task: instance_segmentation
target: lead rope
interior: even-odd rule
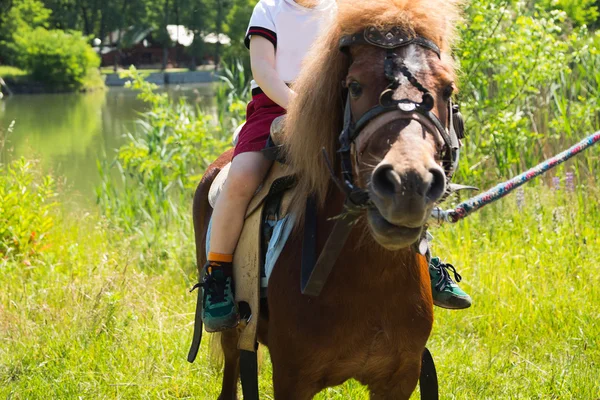
[[[494,187],[487,191],[460,204],[452,210],[443,210],[439,207],[434,209],[430,219],[439,224],[446,222],[455,223],[487,205],[494,202],[507,195],[519,187],[538,176],[563,163],[569,159],[589,148],[600,141],[600,130],[570,148],[515,177]]]

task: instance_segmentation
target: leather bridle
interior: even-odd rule
[[[460,141],[464,136],[464,124],[457,105],[453,105],[451,100],[448,101],[448,129],[432,111],[435,104],[434,96],[420,83],[402,61],[398,66],[395,50],[413,44],[420,46],[435,53],[441,59],[440,48],[430,40],[404,31],[398,26],[383,30],[373,27],[369,27],[360,32],[342,37],[339,44],[339,49],[348,55],[351,45],[364,44],[386,49],[384,72],[390,84],[380,95],[378,104],[363,114],[356,122],[353,118],[350,105],[351,96],[348,92],[345,108],[343,130],[339,137],[340,146],[338,150],[341,162],[342,182],[336,177],[328,159],[327,162],[334,181],[347,195],[346,207],[348,211],[359,211],[371,206],[368,191],[357,187],[354,182],[351,154],[353,145],[357,148],[357,141],[367,142],[360,137],[369,131],[369,136],[383,126],[399,119],[408,119],[417,121],[435,135],[443,144],[439,155],[448,181],[450,181],[456,169],[459,155]],[[393,100],[393,94],[400,85],[399,73],[403,74],[410,83],[422,93],[422,101],[418,102],[409,99]]]
[[[316,242],[317,220],[317,204],[314,196],[308,197],[306,206],[301,274],[301,289],[303,294],[314,296],[319,295],[356,222],[366,209],[373,207],[368,191],[355,185],[353,173],[352,152],[358,157],[370,139],[381,127],[401,119],[407,119],[417,121],[428,131],[434,134],[443,145],[439,150],[438,156],[442,163],[448,184],[456,170],[459,154],[460,140],[464,135],[463,120],[458,108],[448,99],[448,129],[432,111],[436,102],[433,96],[412,74],[403,62],[398,65],[395,50],[413,44],[417,45],[434,52],[441,59],[440,48],[430,40],[404,31],[399,27],[383,30],[374,27],[370,27],[358,33],[342,37],[339,44],[339,49],[348,55],[351,45],[364,44],[386,49],[384,71],[390,85],[379,96],[379,103],[354,121],[351,110],[351,96],[348,91],[344,114],[343,129],[339,137],[340,146],[338,152],[341,165],[342,180],[337,176],[324,148],[323,153],[325,161],[334,182],[346,196],[343,213],[337,217],[332,229],[317,259]],[[422,101],[418,102],[409,99],[393,100],[393,94],[400,85],[400,73],[422,93]],[[419,253],[426,254],[427,248],[425,236],[422,236],[415,245]]]

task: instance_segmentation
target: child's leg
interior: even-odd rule
[[[257,189],[262,182],[272,162],[265,159],[260,152],[249,152],[237,155],[232,162],[226,182],[219,196],[213,212],[210,241],[210,249],[205,274],[203,311],[202,315],[206,330],[212,332],[235,327],[238,322],[237,306],[234,299],[232,269],[233,254],[243,227],[245,214],[249,203]]]
[[[219,196],[213,212],[210,242],[210,252],[232,255],[236,247],[243,225],[247,207],[255,192],[262,182],[272,163],[259,152],[249,152],[237,155],[232,162],[226,182]]]

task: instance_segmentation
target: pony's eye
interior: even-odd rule
[[[361,96],[362,94],[362,88],[360,84],[356,81],[353,81],[348,84],[348,89],[350,94],[353,98],[357,98]]]
[[[453,85],[449,85],[444,88],[443,93],[444,100],[449,100],[452,95],[454,91],[454,89]]]

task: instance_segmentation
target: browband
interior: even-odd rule
[[[386,30],[381,30],[375,27],[370,27],[360,32],[350,35],[343,36],[340,40],[339,45],[340,50],[347,51],[350,46],[358,44],[366,44],[389,50],[414,44],[430,49],[441,59],[441,53],[440,49],[435,43],[428,39],[422,37],[410,32],[406,32],[396,26]]]

